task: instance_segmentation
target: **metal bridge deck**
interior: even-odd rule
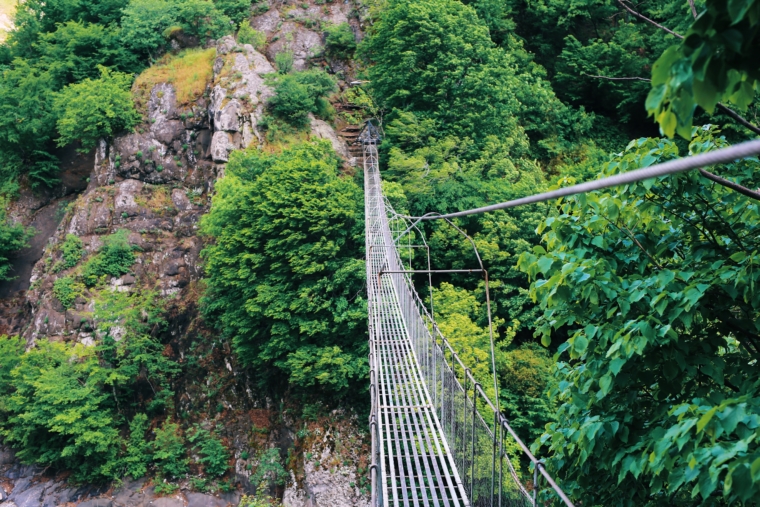
[[[364,144],[367,268],[370,338],[376,404],[375,411],[379,444],[379,504],[390,506],[419,507],[469,507],[467,496],[428,390],[410,337],[407,320],[402,309],[402,300],[409,299],[391,276],[379,276],[382,270],[398,270],[400,266],[397,252],[394,247],[381,190],[376,146],[372,141]]]

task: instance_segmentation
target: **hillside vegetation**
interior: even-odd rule
[[[0,191],[6,204],[23,195],[58,188],[62,149],[104,150],[98,159],[109,175],[90,184],[87,220],[107,198],[125,210],[87,240],[63,231],[38,266],[51,280],[34,287],[66,312],[84,311],[88,341],[35,334],[0,339],[0,438],[24,462],[69,472],[71,482],[108,482],[150,476],[159,493],[236,489],[242,480],[250,494],[241,505],[266,505],[280,501],[285,487],[301,487],[307,472],[356,470],[362,479],[344,481],[356,499],[368,497],[367,457],[321,463],[305,446],[329,438],[313,425],[343,410],[364,429],[370,405],[362,173],[334,131],[374,117],[384,132],[380,153],[384,192],[397,211],[415,216],[477,208],[758,138],[760,0],[673,0],[640,4],[624,1],[390,0],[355,2],[339,23],[334,2],[219,0],[27,0],[15,11],[14,28],[0,48]],[[577,505],[626,507],[759,505],[760,489],[760,162],[753,158],[549,202],[453,220],[472,239],[489,273],[492,316],[486,314],[486,285],[475,276],[443,273],[418,292],[433,299],[437,323],[487,392]],[[214,397],[225,389],[266,406],[291,436],[260,442],[271,426],[246,425],[245,442],[255,441],[255,457],[223,434],[229,407]],[[436,269],[468,269],[478,265],[471,243],[445,221],[421,223]],[[183,235],[203,245],[196,266],[186,246],[169,276],[192,270],[191,282],[168,290],[150,272],[149,242],[183,241]],[[11,278],[10,260],[33,232],[0,216],[0,279]],[[139,144],[156,123],[178,129],[167,143]],[[496,373],[491,371],[488,317],[494,321]],[[124,182],[139,181],[139,193],[124,197]],[[427,269],[421,252],[409,252],[412,266]],[[527,460],[519,468],[523,483],[533,484]],[[366,454],[358,439],[342,456]],[[170,220],[188,209],[198,213],[183,223]],[[542,502],[551,506],[557,499],[542,489]]]

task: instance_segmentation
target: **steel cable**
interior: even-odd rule
[[[760,139],[705,153],[699,154],[670,161],[612,176],[559,189],[487,206],[452,213],[442,214],[433,212],[420,216],[398,215],[406,219],[418,221],[449,219],[483,213],[552,200],[560,198],[632,183],[644,180],[733,161],[760,155]]]

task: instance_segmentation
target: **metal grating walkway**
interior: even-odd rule
[[[366,220],[367,278],[369,298],[370,343],[376,423],[378,438],[379,467],[378,504],[390,506],[420,506],[465,507],[470,505],[455,462],[429,393],[411,339],[408,319],[402,307],[411,300],[406,284],[398,284],[398,275],[380,276],[381,271],[402,269],[392,238],[386,213],[378,168],[377,137],[363,140],[364,152]],[[372,135],[371,128],[364,133]]]

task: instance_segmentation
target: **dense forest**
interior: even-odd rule
[[[475,208],[733,145],[760,137],[760,0],[665,0],[643,4],[620,0],[472,0],[365,0],[353,2],[347,23],[290,15],[287,22],[320,34],[320,47],[301,59],[292,36],[256,29],[256,20],[270,13],[330,12],[332,1],[220,0],[25,0],[9,11],[12,25],[0,46],[0,281],[15,278],[12,262],[36,232],[10,215],[15,202],[60,188],[67,148],[85,155],[104,149],[113,173],[100,185],[99,203],[130,177],[155,185],[146,201],[160,217],[173,216],[175,190],[206,207],[191,236],[202,238],[198,280],[173,297],[146,273],[132,291],[115,290],[114,280],[136,276],[147,263],[151,231],[129,223],[139,214],[125,211],[89,240],[67,231],[40,262],[51,281],[49,293],[65,316],[87,303],[88,342],[22,334],[0,338],[0,440],[24,463],[67,472],[71,484],[103,483],[150,476],[160,495],[183,490],[224,492],[238,488],[237,461],[247,467],[250,495],[241,506],[279,503],[298,451],[263,447],[251,458],[223,436],[225,406],[208,400],[188,408],[182,393],[189,378],[213,377],[205,356],[224,349],[259,395],[293,409],[298,420],[314,421],[336,409],[351,412],[364,432],[370,404],[362,174],[331,142],[314,135],[314,124],[357,127],[371,117],[383,128],[380,158],[384,193],[398,212],[416,216]],[[473,240],[490,274],[491,317],[487,312],[485,283],[474,276],[438,275],[419,292],[434,301],[438,325],[480,382],[492,387],[488,321],[495,322],[498,393],[485,389],[578,506],[757,506],[760,487],[760,163],[756,157],[578,196],[454,220]],[[207,162],[219,169],[208,188],[170,179],[204,157],[198,117],[211,117],[216,128],[226,120],[219,110],[235,102],[252,118],[252,140]],[[115,151],[121,139],[152,132],[164,83],[173,86],[187,137],[167,147],[135,148],[129,160]],[[421,226],[437,269],[468,269],[477,262],[470,243],[446,224],[432,221]],[[172,352],[173,314],[191,291],[201,328],[189,356]],[[267,66],[253,95],[216,87],[249,77],[235,63],[239,55],[255,53]],[[532,482],[530,464],[515,458],[522,479]],[[364,476],[355,488],[366,497],[369,486]]]

